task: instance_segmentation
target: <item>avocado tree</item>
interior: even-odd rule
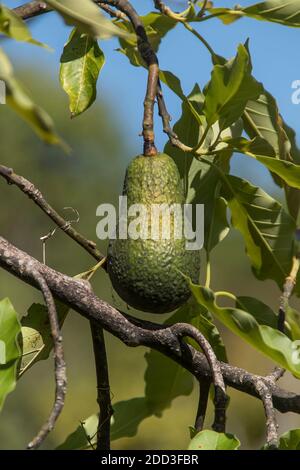
[[[58,213],[34,184],[4,165],[0,165],[0,174],[4,182],[14,185],[48,216],[52,222],[95,260],[95,266],[73,278],[42,263],[0,236],[0,267],[43,294],[44,304],[33,304],[27,316],[19,319],[12,302],[6,298],[0,301],[0,408],[4,405],[6,396],[14,390],[20,377],[39,361],[48,357],[53,349],[56,391],[54,405],[46,422],[28,445],[29,450],[40,447],[54,426],[64,406],[67,382],[61,328],[71,308],[90,322],[97,378],[98,413],[82,420],[81,424],[58,448],[109,450],[111,439],[134,435],[141,421],[152,415],[160,416],[177,396],[191,394],[195,378],[199,386],[199,401],[195,408],[195,422],[192,428],[189,449],[239,449],[239,437],[226,432],[226,414],[230,414],[229,396],[231,387],[260,400],[265,413],[266,436],[264,449],[297,449],[300,445],[300,429],[291,430],[279,437],[276,412],[300,413],[300,394],[279,388],[277,381],[288,371],[300,379],[300,315],[290,304],[291,295],[299,295],[299,230],[297,221],[300,204],[300,156],[294,132],[282,118],[275,99],[253,75],[248,42],[238,45],[236,55],[228,59],[218,54],[198,31],[203,21],[222,22],[229,26],[244,17],[300,28],[300,1],[271,0],[244,7],[215,7],[210,0],[183,2],[183,11],[177,11],[166,3],[155,0],[149,13],[141,17],[128,0],[49,0],[45,2],[32,1],[11,9],[0,3],[0,33],[13,40],[31,42],[34,46],[47,47],[31,36],[29,19],[43,15],[60,15],[73,29],[61,54],[60,82],[69,99],[70,116],[75,118],[86,111],[95,101],[97,81],[105,60],[99,40],[117,37],[120,51],[132,66],[147,69],[142,121],[143,152],[128,166],[123,191],[130,204],[179,204],[179,212],[171,215],[171,226],[175,226],[186,202],[194,209],[199,205],[204,205],[202,261],[203,285],[199,282],[200,247],[188,251],[184,238],[125,239],[112,236],[107,255],[102,254],[95,243],[74,228],[74,223]],[[272,280],[278,285],[280,299],[277,313],[259,299],[223,291],[213,291],[211,257],[214,249],[232,230],[240,231],[254,277],[261,281]],[[205,47],[212,60],[211,78],[202,91],[197,83],[189,95],[184,94],[179,77],[159,66],[157,52],[166,34],[180,24]],[[130,347],[148,346],[144,396],[112,404],[104,330]],[[0,99],[13,109],[45,143],[71,150],[57,132],[51,118],[27,93],[15,73],[7,54],[0,48]],[[218,328],[220,324],[275,363],[267,376],[260,376],[228,363],[226,348]],[[275,189],[280,187],[285,201],[278,201],[258,186],[231,173],[230,160],[234,153],[242,154],[260,163],[271,173]],[[97,297],[93,291],[93,276],[98,269],[105,269],[117,293],[131,306],[149,313],[173,313],[167,317],[155,317],[150,321],[118,309]],[[167,87],[175,94],[182,106],[182,115],[173,128],[164,94]],[[167,141],[162,154],[155,143],[154,120],[159,120]],[[214,420],[211,427],[205,420],[210,398],[214,408]],[[230,259],[225,259],[221,269],[230,270]],[[54,229],[45,237],[44,242],[53,235]]]

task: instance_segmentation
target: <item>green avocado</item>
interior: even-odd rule
[[[123,196],[127,196],[127,203],[128,209],[134,204],[143,204],[143,212],[137,212],[134,216],[128,211],[127,220],[122,219],[124,228],[129,229],[134,225],[137,236],[128,236],[126,240],[119,236],[120,219],[117,228],[116,239],[110,239],[107,258],[107,270],[114,288],[121,298],[129,305],[139,310],[154,313],[164,313],[169,312],[177,308],[187,301],[190,296],[188,284],[183,274],[191,278],[193,282],[198,282],[200,271],[200,250],[186,250],[186,241],[181,231],[176,233],[175,227],[180,227],[177,222],[182,219],[184,199],[183,187],[177,167],[172,158],[165,154],[159,154],[155,156],[145,156],[141,155],[134,158],[127,168],[123,192]],[[163,207],[157,218],[153,214],[153,208]],[[177,208],[177,212],[168,210],[174,203]],[[167,210],[169,219],[164,219]],[[139,224],[136,218],[139,214]],[[157,230],[152,233],[153,227]],[[165,221],[169,220],[169,226]]]

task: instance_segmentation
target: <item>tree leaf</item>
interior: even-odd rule
[[[268,21],[283,24],[281,25],[296,27],[300,27],[300,5],[299,0],[270,0],[258,3],[242,9],[245,16],[251,17],[260,20]]]
[[[71,116],[74,117],[82,113],[92,105],[96,98],[96,89],[98,76],[105,62],[105,57],[96,40],[85,34],[80,32],[75,28],[71,34],[67,43],[64,48],[61,58],[60,77],[60,81],[63,88],[69,96]]]
[[[95,38],[107,39],[113,36],[119,36],[126,37],[129,35],[119,28],[111,21],[105,18],[102,14],[98,6],[90,0],[66,0],[46,0],[46,2],[62,16],[67,24],[76,26],[83,32]]]
[[[46,306],[39,304],[34,304],[29,308],[27,316],[23,317],[21,321],[22,327],[22,359],[19,372],[19,377],[32,367],[38,361],[47,359],[53,347],[48,311]],[[69,309],[67,306],[56,300],[57,313],[60,326],[62,326],[68,313]]]
[[[149,405],[148,400],[144,397],[140,397],[127,400],[121,401],[113,405],[114,413],[112,418],[111,435],[111,439],[114,440],[119,439],[123,437],[132,437],[137,434],[138,427],[141,422],[152,414]]]
[[[266,325],[271,327],[275,329],[277,328],[278,321],[278,317],[271,308],[258,299],[250,297],[244,296],[238,296],[236,299],[236,307],[245,311],[249,313],[254,317],[258,324],[262,325]]]
[[[300,429],[294,429],[287,432],[280,436],[279,443],[279,450],[300,450]]]
[[[260,279],[271,279],[275,280],[281,289],[285,279],[289,275],[294,248],[295,221],[287,214],[279,203],[260,188],[254,186],[247,181],[237,177],[229,175],[223,175],[224,186],[222,188],[222,192],[227,201],[231,212],[232,224],[236,229],[240,231],[244,239],[247,255],[249,256],[255,275]]]
[[[242,114],[248,101],[252,99],[256,99],[262,91],[262,86],[252,77],[251,72],[252,69],[250,57],[246,47],[240,44],[235,58],[230,60],[223,65],[215,65],[212,72],[210,81],[204,90],[205,100],[203,111],[206,117],[207,125],[210,126],[218,120],[221,131],[238,120]]]
[[[259,137],[256,137],[250,141],[242,137],[235,139],[225,139],[229,146],[231,146],[232,150],[240,152],[257,160],[269,169],[271,173],[275,173],[277,175],[286,183],[290,186],[299,189],[300,187],[300,165],[295,164],[290,161],[277,159],[273,149],[267,141]]]
[[[265,325],[259,325],[254,316],[240,309],[229,307],[222,307],[217,304],[217,299],[221,296],[210,289],[190,282],[190,288],[196,300],[214,315],[229,329],[234,333],[263,354],[291,372],[297,377],[300,377],[300,357],[299,344],[290,340],[286,335],[275,329]],[[232,293],[229,297],[234,298]]]
[[[33,39],[30,31],[25,22],[12,10],[1,4],[0,5],[0,33],[5,35],[18,41],[22,41],[31,43],[38,46],[47,47],[43,44]]]
[[[69,148],[58,136],[55,131],[53,122],[49,115],[40,107],[33,102],[23,87],[23,85],[15,78],[11,64],[9,60],[0,47],[0,80],[5,81],[6,93],[6,102],[20,117],[28,123],[39,137],[48,144],[56,145],[60,145],[64,150],[68,152]]]
[[[13,306],[7,297],[0,302],[0,410],[1,410],[7,395],[14,390],[16,385],[17,365],[21,355],[20,347],[19,347],[17,339],[21,329],[17,314],[15,311]]]
[[[300,338],[300,313],[292,307],[288,307],[286,313],[286,322],[287,322],[290,329],[291,335],[292,340],[299,340]]]
[[[116,440],[125,437],[133,437],[137,432],[139,424],[146,418],[151,415],[146,399],[143,397],[139,397],[128,400],[121,401],[113,405],[114,413],[111,420],[111,440]],[[97,438],[98,414],[94,414],[82,422],[75,431],[70,434],[63,443],[56,448],[56,450],[80,450],[93,448],[96,444]]]
[[[145,354],[147,365],[144,378],[145,382],[145,394],[149,407],[154,415],[160,416],[165,409],[170,408],[172,401],[179,396],[187,396],[192,392],[194,383],[192,375],[185,369],[167,357],[155,350],[151,350]],[[168,325],[175,324],[177,321],[190,323],[191,319],[197,313],[189,306],[184,306],[163,323]]]
[[[82,422],[80,424],[66,439],[62,444],[58,446],[55,450],[83,450],[91,448],[96,444],[96,438],[98,422],[98,415],[94,414]]]
[[[203,430],[195,435],[195,437],[191,441],[187,450],[237,450],[240,446],[240,442],[234,435],[226,433],[220,433],[210,430]]]
[[[208,12],[220,18],[224,24],[229,24],[244,16],[253,18],[259,20],[273,22],[292,27],[300,27],[300,9],[299,0],[270,0],[258,3],[244,8],[239,5],[234,8],[236,9],[222,8],[210,8]]]

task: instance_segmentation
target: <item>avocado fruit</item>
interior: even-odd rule
[[[189,277],[195,283],[199,281],[200,267],[200,250],[187,250],[185,237],[180,231],[180,238],[174,235],[174,228],[176,213],[169,212],[170,218],[171,236],[163,238],[163,219],[159,217],[159,236],[154,237],[150,236],[146,239],[141,237],[135,238],[120,239],[117,226],[116,239],[110,239],[107,256],[107,270],[114,289],[128,305],[139,310],[151,313],[166,313],[174,310],[186,302],[191,295],[187,280],[183,274]],[[155,156],[148,156],[140,155],[134,158],[127,168],[122,196],[127,196],[127,208],[134,204],[143,204],[147,211],[149,232],[151,233],[151,224],[154,220],[151,215],[151,208],[153,204],[164,204],[168,207],[176,203],[183,215],[183,205],[185,201],[182,182],[176,165],[171,157],[162,153]],[[127,228],[133,219],[128,216],[127,222]]]

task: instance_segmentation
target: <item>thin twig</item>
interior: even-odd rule
[[[300,261],[298,256],[294,256],[293,258],[291,271],[289,275],[286,279],[283,287],[283,291],[280,300],[280,304],[278,318],[278,330],[284,332],[284,328],[286,313],[289,307],[289,300],[295,285],[297,276],[299,269],[299,265]]]
[[[269,387],[266,385],[265,381],[261,380],[257,380],[256,384],[255,384],[257,392],[261,399],[263,404],[266,418],[266,435],[267,433],[266,441],[269,449],[276,449],[278,446],[278,427],[276,418],[276,414],[272,399],[272,394]]]
[[[17,175],[12,169],[2,165],[0,165],[0,175],[6,180],[8,184],[14,184],[25,194],[38,205],[47,216],[63,231],[81,246],[92,256],[99,261],[103,259],[104,257],[96,247],[96,243],[86,238],[74,229],[72,225],[55,211],[46,200],[40,190],[36,188],[33,184],[22,176]]]
[[[28,449],[37,449],[44,441],[53,428],[63,408],[65,399],[67,379],[66,378],[66,367],[64,357],[62,338],[54,300],[51,292],[42,274],[37,270],[32,270],[31,273],[34,277],[42,293],[48,309],[49,319],[54,350],[55,374],[55,381],[56,385],[55,396],[55,401],[49,417],[46,422],[42,427],[37,435],[27,446]],[[25,268],[30,270],[30,264]]]
[[[204,0],[201,8],[198,15],[200,17],[204,15],[205,13],[205,9],[206,11],[207,5],[209,0]]]
[[[213,429],[218,432],[225,432],[226,416],[226,410],[227,398],[225,385],[220,365],[212,348],[202,333],[197,329],[194,326],[182,323],[178,323],[168,328],[179,338],[186,336],[193,338],[201,348],[210,366],[212,378],[215,389],[214,406],[215,404],[215,417],[213,425]]]
[[[211,380],[204,378],[203,378],[199,380],[200,389],[199,394],[199,398],[198,407],[196,415],[195,424],[194,426],[196,431],[199,432],[203,430],[206,415],[209,396],[209,392],[211,384]]]
[[[96,2],[100,7],[101,9],[107,13],[113,18],[114,18],[122,20],[126,20],[127,18],[127,16],[122,12],[121,11],[112,9],[110,6],[100,1],[101,2],[97,1]]]
[[[110,422],[113,411],[111,404],[111,400],[109,380],[107,357],[104,335],[102,327],[98,323],[90,321],[90,324],[93,342],[93,347],[95,360],[97,383],[97,400],[99,407],[99,418],[97,430],[97,450],[110,450]]]

